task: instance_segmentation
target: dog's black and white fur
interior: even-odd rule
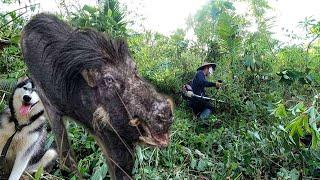
[[[18,83],[13,93],[9,102],[9,106],[0,116],[0,153],[2,152],[9,138],[13,135],[12,141],[9,146],[3,162],[0,166],[1,166],[10,173],[9,180],[17,180],[20,178],[24,171],[31,172],[35,172],[40,166],[45,167],[50,164],[56,159],[57,155],[56,151],[52,149],[45,151],[44,147],[46,136],[46,118],[44,115],[44,107],[36,91],[33,83],[29,78]]]

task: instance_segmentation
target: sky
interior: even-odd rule
[[[146,29],[148,29],[162,33],[168,36],[178,28],[186,28],[186,21],[189,15],[193,15],[206,4],[209,0],[120,0],[120,2],[127,5],[129,10],[137,12],[145,17],[144,25]],[[304,36],[305,32],[298,25],[299,22],[304,20],[307,17],[312,17],[320,21],[320,0],[269,0],[272,10],[266,14],[270,17],[274,16],[274,27],[270,30],[274,33],[274,37],[284,42],[290,43],[291,39],[287,37],[287,34],[292,32],[300,36]],[[241,14],[243,14],[249,9],[245,4],[236,4],[237,11]],[[297,41],[293,43],[301,43]]]
[[[186,20],[189,15],[194,15],[201,7],[205,5],[208,0],[120,0],[120,2],[127,5],[128,9],[141,15],[145,18],[144,24],[145,28],[151,30],[160,32],[164,34],[168,35],[175,31],[178,28],[186,28]]]
[[[305,35],[306,33],[300,25],[299,27],[299,22],[303,21],[307,17],[311,17],[315,19],[319,22],[320,20],[320,0],[269,0],[273,10],[268,14],[275,17],[275,26],[271,30],[275,33],[275,37],[280,40],[286,42],[290,41],[291,38],[285,37],[288,33],[292,32],[296,34],[301,37]],[[296,42],[299,43],[299,41]]]
[[[130,13],[129,19],[130,18],[138,22],[143,25],[143,27],[135,25],[131,27],[139,30],[144,29],[159,32],[168,36],[178,28],[186,28],[186,21],[188,17],[193,15],[206,4],[209,0],[119,0],[121,4],[125,6]],[[269,17],[274,16],[275,18],[274,26],[271,30],[276,38],[284,42],[291,42],[290,38],[286,37],[286,34],[293,32],[299,36],[304,36],[304,31],[298,25],[298,21],[303,21],[305,17],[312,17],[320,21],[320,0],[269,0],[272,9],[268,14]],[[58,11],[57,0],[31,0],[33,2],[40,2],[41,6],[41,11]],[[88,3],[93,5],[97,0],[65,0],[76,2],[76,5]],[[247,7],[244,5],[236,5],[237,10],[239,13],[243,13],[247,11]],[[23,4],[25,2],[29,3],[30,0],[20,0]],[[15,6],[3,8],[10,10]]]

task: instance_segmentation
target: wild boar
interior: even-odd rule
[[[66,23],[55,16],[43,13],[35,16],[27,23],[22,32],[21,39],[21,46],[24,58],[32,78],[35,83],[48,115],[51,127],[56,137],[60,158],[67,166],[76,167],[70,148],[66,131],[62,117],[67,116],[84,126],[94,137],[96,141],[102,149],[107,161],[110,175],[114,179],[130,179],[131,174],[134,163],[134,144],[140,140],[144,141],[149,144],[160,146],[167,146],[169,142],[169,129],[173,121],[172,106],[167,97],[159,93],[148,83],[139,76],[136,65],[131,56],[124,40],[108,38],[103,34],[91,29],[73,29]]]

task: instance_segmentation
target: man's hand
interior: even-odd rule
[[[220,89],[223,85],[221,80],[217,80],[219,81],[215,82],[215,85],[217,89]]]

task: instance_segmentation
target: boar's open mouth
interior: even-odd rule
[[[148,124],[141,120],[135,119],[134,119],[130,121],[130,125],[142,127],[143,131],[140,137],[139,138],[140,141],[149,145],[161,147],[165,147],[168,146],[169,142],[169,134],[168,132],[164,132],[158,133],[152,130]]]
[[[142,126],[144,130],[145,134],[144,136],[140,136],[139,139],[144,142],[150,145],[152,145],[162,147],[166,147],[169,143],[169,133],[156,133],[152,132],[148,125],[142,124]]]

